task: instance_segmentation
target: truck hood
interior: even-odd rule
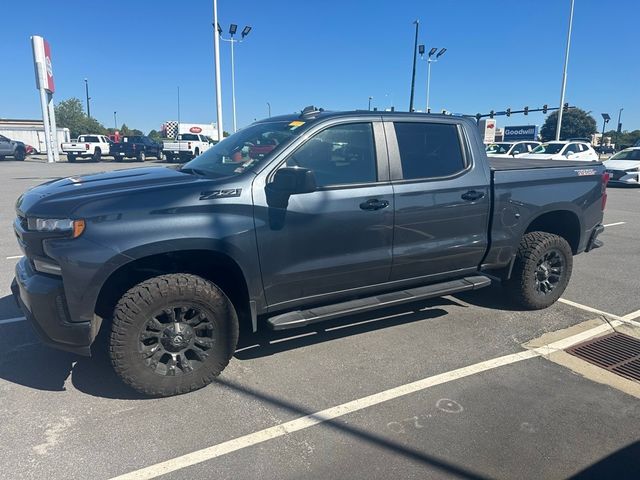
[[[58,215],[70,215],[75,207],[99,198],[122,194],[132,194],[139,191],[161,188],[165,189],[176,186],[205,181],[202,177],[184,173],[167,167],[150,167],[146,168],[137,168],[70,177],[53,180],[30,189],[21,196],[16,204],[16,209],[23,214],[51,216]]]

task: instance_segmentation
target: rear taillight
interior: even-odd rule
[[[607,186],[610,179],[610,175],[608,172],[604,172],[602,176],[602,211],[604,211],[606,206],[607,198]]]
[[[191,147],[191,142],[188,142],[188,148],[190,151]]]
[[[89,143],[85,144],[85,149],[88,150],[90,149],[90,145],[88,144]]]

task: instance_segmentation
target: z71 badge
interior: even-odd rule
[[[242,189],[240,188],[234,188],[232,189],[224,189],[216,190],[201,192],[200,200],[215,199],[222,198],[237,197],[241,195]]]

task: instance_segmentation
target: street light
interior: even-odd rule
[[[621,114],[624,109],[625,108],[620,108],[619,111],[617,127],[616,132],[616,148],[618,148],[620,141],[620,134],[622,133]]]
[[[270,102],[266,102],[266,103],[268,107],[268,116],[270,119],[271,115],[271,107]]]
[[[219,44],[219,40],[222,33],[218,20],[217,0],[213,0],[213,21],[212,25],[214,29],[213,35],[214,45],[214,58],[215,80],[216,104],[216,112],[217,140],[220,141],[223,139],[223,120],[222,101],[221,84],[220,65]]]
[[[112,112],[114,113],[114,134],[115,132],[116,131],[118,127],[117,126],[117,111]]]
[[[602,113],[601,115],[603,119],[602,135],[601,138],[600,145],[599,158],[603,151],[604,143],[604,138],[606,125],[610,120],[610,115],[607,113]]]
[[[235,24],[231,24],[228,30],[230,37],[225,39],[222,35],[222,30],[219,24],[217,28],[221,40],[229,42],[231,46],[231,68],[232,90],[232,101],[233,123],[233,128],[234,134],[237,130],[236,110],[235,87],[235,76],[234,53],[234,43],[241,43],[253,28],[250,26],[245,26],[241,32],[241,38],[236,40],[235,36],[238,26]]]
[[[431,63],[435,63],[447,50],[446,48],[441,48],[437,55],[438,48],[430,48],[426,59],[428,67],[427,77],[426,96],[426,108],[425,112],[430,114],[430,90],[431,68]],[[419,49],[421,57],[424,61],[425,45],[420,45]]]
[[[556,134],[555,139],[556,141],[560,140],[560,136],[562,121],[563,111],[563,107],[565,100],[566,81],[570,47],[572,27],[574,11],[574,0],[571,0],[569,24],[568,29],[563,72],[560,101],[556,129]]]
[[[370,96],[368,98],[368,109],[370,112],[371,108],[371,102],[373,98],[374,97]]]
[[[90,104],[89,102],[91,97],[89,95],[88,83],[88,79],[86,77],[84,80],[85,84],[86,96],[87,116],[89,118],[91,118],[90,111]]]

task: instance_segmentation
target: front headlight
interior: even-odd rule
[[[28,218],[28,229],[40,232],[51,232],[58,233],[69,232],[73,234],[73,238],[76,238],[81,235],[85,227],[85,220],[62,219]]]

